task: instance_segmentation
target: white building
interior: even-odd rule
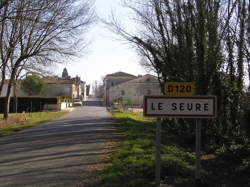
[[[128,74],[127,79],[123,78],[125,77],[120,78],[119,76],[115,77],[116,76],[112,76],[112,79],[105,79],[107,87],[105,87],[106,91],[106,104],[108,105],[113,104],[116,102],[120,102],[123,100],[127,100],[133,105],[142,106],[143,102],[143,99],[144,95],[161,95],[161,91],[159,83],[157,77],[147,74],[143,76],[139,76],[137,77],[132,75],[132,76]],[[126,75],[126,74],[119,72],[118,76],[119,75],[127,76]],[[114,74],[117,75],[117,73]],[[112,84],[113,81],[113,86]]]
[[[47,85],[47,88],[45,92],[38,95],[30,95],[21,89],[20,84],[17,84],[15,94],[12,86],[11,93],[11,97],[16,96],[18,101],[18,105],[17,107],[19,111],[25,110],[25,108],[29,108],[31,107],[29,103],[32,102],[32,108],[35,108],[31,111],[37,111],[37,107],[39,110],[45,109],[46,110],[60,110],[65,109],[71,106],[74,98],[78,98],[82,100],[82,101],[86,99],[86,83],[77,76],[73,78],[67,75],[65,78],[64,73],[68,71],[65,69],[62,78],[58,77],[44,77],[43,80]],[[4,85],[0,97],[0,103],[3,103],[3,99],[6,95],[8,83],[8,79]],[[36,105],[40,105],[38,108]]]
[[[104,79],[104,96],[105,104],[108,105],[109,105],[113,102],[110,99],[110,95],[109,97],[110,92],[110,88],[121,83],[126,82],[128,81],[136,78],[136,76],[123,72],[119,71],[121,72],[118,72],[111,74],[106,75]]]

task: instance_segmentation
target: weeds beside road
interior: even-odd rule
[[[103,171],[97,173],[101,173],[97,183],[90,186],[101,187],[149,187],[154,186],[155,166],[155,120],[151,118],[144,118],[141,113],[136,113],[125,111],[117,111],[112,113],[118,123],[115,124],[118,130],[123,135],[119,135],[119,143],[114,143],[116,144],[106,151],[114,153],[110,157],[108,164],[106,164],[106,158],[101,161],[102,165],[94,166],[103,168],[102,164],[106,165]],[[246,187],[250,186],[250,180],[249,176],[250,170],[250,148],[246,149],[247,146],[237,145],[236,144],[231,146],[230,150],[219,149],[209,153],[203,152],[201,163],[202,167],[202,186],[207,187],[233,187],[237,186]],[[179,144],[179,141],[182,137],[172,133],[163,126],[162,133],[162,145],[161,149],[162,169],[162,184],[173,187],[187,187],[194,186],[195,155],[192,151],[195,145],[187,144]],[[0,130],[0,135],[12,134],[24,128],[30,127],[59,117],[68,112],[46,112],[44,113],[37,113],[27,114],[26,119],[22,116],[15,114],[10,119],[10,125],[2,124]],[[102,151],[102,158],[105,154]]]
[[[76,107],[73,111],[58,119],[40,125],[36,127],[24,130],[13,135],[0,137],[0,150],[1,154],[0,161],[0,187],[13,186],[24,186],[35,187],[40,186],[47,187],[51,186],[68,187],[85,186],[89,183],[96,181],[97,175],[94,174],[99,171],[106,162],[106,157],[111,153],[109,147],[113,146],[110,141],[115,140],[113,134],[116,134],[111,116],[101,104],[101,102],[95,99],[86,102],[86,106],[80,107]]]
[[[117,119],[119,123],[117,127],[123,134],[118,147],[111,157],[110,161],[106,168],[102,173],[98,187],[141,187],[139,186],[148,187],[154,186],[155,166],[155,120],[153,119],[144,118],[141,113],[126,112],[113,112],[113,116]],[[250,172],[250,159],[249,151],[235,147],[234,151],[218,152],[207,154],[204,152],[201,160],[202,168],[202,186],[207,187],[219,187],[223,186],[228,187],[232,187],[239,186],[246,187],[250,185],[250,180],[248,175]],[[163,128],[162,135],[161,157],[162,161],[162,184],[173,187],[186,187],[195,186],[194,182],[195,164],[195,157],[194,152],[190,152],[190,145],[183,146],[183,145],[178,144],[178,139],[182,139]]]
[[[11,114],[8,120],[2,120],[3,117],[1,113],[0,115],[0,136],[5,135],[13,134],[16,132],[26,128],[35,126],[49,121],[60,117],[68,113],[69,112],[63,111],[59,111],[61,112],[38,112],[23,114],[25,113]]]
[[[154,186],[154,181],[155,149],[154,143],[155,137],[155,121],[152,119],[145,119],[141,113],[125,112],[114,112],[113,115],[119,122],[118,128],[122,131],[124,135],[121,141],[118,149],[111,158],[111,162],[104,171],[99,186],[105,187],[132,186],[136,187],[141,186],[145,187]],[[162,176],[168,176],[167,180],[179,179],[183,181],[193,176],[194,170],[194,154],[186,151],[170,142],[168,144],[162,145]]]

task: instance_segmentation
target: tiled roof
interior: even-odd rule
[[[46,77],[42,78],[43,81],[48,84],[75,84],[76,82],[76,78],[66,79],[61,78],[54,76],[56,77],[52,77],[52,76],[50,77]],[[3,82],[6,84],[10,83],[9,82],[9,79],[8,79]],[[83,81],[81,81],[81,83],[86,83]],[[20,80],[17,81],[20,82]]]
[[[137,78],[130,80],[129,80],[125,82],[120,83],[114,86],[114,87],[116,86],[120,86],[126,84],[132,84],[136,83],[134,84],[143,83],[147,83],[147,80],[144,80],[143,82],[143,79],[152,78],[153,78],[153,82],[152,80],[148,83],[159,84],[157,77],[153,75],[147,74],[145,74],[145,75],[137,77]],[[142,80],[142,83],[141,81]]]
[[[126,82],[123,83],[130,83],[137,82],[146,78],[152,78],[157,80],[152,82],[152,80],[149,82],[154,83],[159,83],[157,77],[153,75],[149,74],[145,74],[145,75],[137,77],[137,78],[130,80]],[[144,80],[143,82],[145,82]]]
[[[75,83],[75,80],[64,79],[60,78],[52,77],[46,77],[42,79],[45,81],[43,82],[46,82],[48,84],[71,84]]]
[[[120,72],[116,72],[111,74],[107,74],[105,77],[111,76],[114,77],[122,77],[126,76],[131,77],[135,77],[136,78],[136,76],[134,76],[134,75],[119,71]]]
[[[74,84],[75,82],[75,80],[65,79],[56,78],[46,77],[47,78],[43,78],[43,81],[48,84]],[[7,80],[5,80],[4,83],[7,84],[9,83],[9,79]],[[20,83],[20,80],[16,81],[19,83]],[[83,81],[80,82],[84,83]]]

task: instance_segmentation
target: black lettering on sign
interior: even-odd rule
[[[191,103],[187,103],[187,108],[190,112],[192,110],[193,106],[193,104]]]
[[[172,85],[168,85],[167,89],[169,93],[171,93],[175,90],[174,89]]]
[[[209,110],[208,107],[209,106],[208,103],[205,103],[204,106],[204,111],[208,111]]]
[[[185,86],[184,85],[180,85],[180,93],[184,93],[185,90]]]
[[[158,103],[158,110],[163,110],[163,103]]]
[[[177,94],[179,91],[179,86],[177,84],[176,89]]]
[[[156,110],[155,106],[154,108],[154,103],[151,103],[151,110]]]
[[[179,106],[179,108],[182,112],[184,109],[184,103],[180,103]]]
[[[186,92],[190,93],[192,88],[190,87],[192,86],[188,85],[186,87]]]
[[[196,111],[199,111],[197,110],[201,111],[201,104],[200,103],[196,103]]]
[[[172,109],[173,111],[177,110],[177,105],[176,107],[177,104],[176,103],[172,103]]]

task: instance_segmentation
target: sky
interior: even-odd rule
[[[89,31],[86,36],[92,41],[88,47],[87,52],[83,54],[80,58],[77,58],[72,61],[65,64],[58,65],[56,72],[57,75],[61,76],[63,70],[66,66],[69,76],[74,77],[77,75],[81,77],[81,80],[86,81],[87,84],[93,84],[96,79],[99,83],[101,80],[101,78],[108,74],[116,72],[121,71],[135,75],[142,75],[147,73],[139,64],[140,59],[134,50],[127,43],[127,46],[124,42],[117,40],[117,36],[116,36],[110,31],[101,23],[97,22]],[[95,0],[95,6],[96,14],[100,17],[107,20],[110,15],[112,10],[118,15],[122,22],[125,22],[124,18],[128,18],[127,14],[126,9],[122,8],[121,4],[121,0]],[[133,27],[130,22],[129,27]]]

